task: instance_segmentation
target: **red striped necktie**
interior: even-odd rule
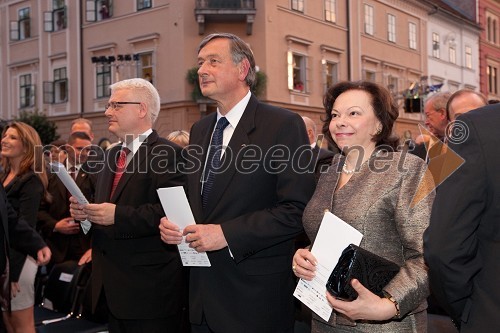
[[[123,147],[118,157],[116,165],[115,177],[114,177],[111,191],[110,198],[112,198],[118,184],[125,170],[126,166],[127,156],[130,152],[130,151],[127,147]]]

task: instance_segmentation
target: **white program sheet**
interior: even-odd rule
[[[177,225],[182,231],[186,226],[196,224],[184,190],[183,186],[176,186],[178,187],[161,188],[157,190],[162,206],[168,219]],[[189,243],[186,242],[184,237],[182,242],[178,246],[183,266],[187,266],[210,267],[211,265],[208,256],[206,252],[198,252],[194,249],[189,247]]]
[[[326,211],[311,250],[317,261],[316,274],[315,278],[310,281],[300,279],[293,295],[324,320],[328,321],[331,315],[332,309],[326,297],[326,284],[329,277],[337,263],[343,250],[350,244],[359,245],[363,236],[360,232],[330,212]]]
[[[63,164],[58,162],[49,163],[52,173],[56,174],[61,181],[69,192],[70,192],[72,196],[76,198],[80,204],[87,204],[89,203],[74,180],[68,172]],[[87,234],[91,227],[91,222],[87,220],[83,220],[85,221],[80,221],[80,224],[84,233]]]

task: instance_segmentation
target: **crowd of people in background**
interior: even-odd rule
[[[305,332],[433,332],[428,313],[451,318],[445,332],[497,332],[500,328],[495,316],[500,310],[500,290],[493,281],[500,271],[496,256],[500,242],[500,181],[496,165],[499,140],[493,132],[500,126],[500,105],[471,90],[435,93],[425,100],[425,130],[407,152],[401,149],[402,140],[394,135],[394,125],[400,111],[389,90],[370,81],[340,82],[326,90],[320,130],[313,119],[259,101],[249,90],[255,80],[255,59],[248,45],[235,34],[219,33],[206,36],[199,45],[197,57],[199,82],[203,95],[217,102],[217,111],[196,122],[189,131],[177,130],[162,138],[153,128],[160,111],[160,95],[151,82],[138,78],[114,82],[105,112],[111,133],[120,139],[117,143],[103,137],[96,145],[91,120],[79,118],[72,121],[70,135],[43,147],[38,133],[26,123],[13,122],[4,128],[1,140],[0,211],[2,226],[0,264],[0,297],[5,328],[9,332],[34,332],[35,280],[44,265],[47,272],[55,265],[69,260],[92,266],[91,310],[103,312],[110,332],[277,333],[296,332],[297,311],[307,311],[294,301],[293,292],[298,279],[314,280],[319,263],[310,250],[326,210],[365,234],[359,246],[396,263],[401,269],[383,289],[383,297],[372,292],[357,279],[349,281],[359,297],[352,301],[341,300],[324,293],[333,313],[327,321],[312,313]],[[181,229],[176,221],[165,215],[156,189],[183,185],[196,223]],[[184,241],[196,252],[207,252],[210,267],[183,267],[177,246]],[[70,194],[59,177],[51,171],[50,163],[62,163],[89,202],[84,204]],[[80,221],[91,221],[90,231],[83,231]],[[273,156],[285,157],[287,163],[278,163]],[[298,172],[306,164],[308,172]]]

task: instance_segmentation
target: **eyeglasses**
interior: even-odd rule
[[[110,108],[114,109],[115,110],[120,107],[119,106],[119,105],[134,104],[141,104],[141,102],[108,102],[107,104],[106,102],[105,108],[106,110]]]

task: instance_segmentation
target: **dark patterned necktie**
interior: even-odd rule
[[[126,166],[127,155],[131,152],[130,151],[127,147],[123,147],[120,152],[119,156],[118,156],[116,168],[111,191],[110,198],[112,198],[118,184],[125,170]]]
[[[221,156],[223,137],[223,131],[229,124],[228,120],[224,117],[221,117],[218,121],[214,130],[211,142],[207,160],[203,179],[204,181],[202,195],[202,204],[204,209],[207,206],[209,194],[212,189],[215,179],[215,175],[220,167],[221,161]]]
[[[76,168],[75,166],[71,166],[69,169],[69,173],[70,175],[73,179],[74,181],[76,178]]]

